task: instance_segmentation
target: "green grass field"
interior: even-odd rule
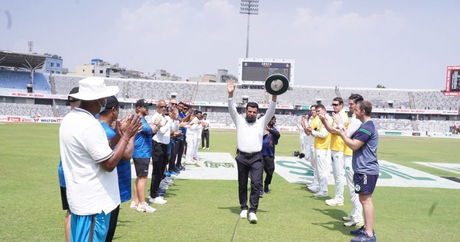
[[[271,187],[272,193],[261,199],[258,215],[259,223],[251,226],[247,221],[238,219],[239,208],[236,181],[176,180],[176,184],[169,189],[166,197],[168,204],[161,206],[153,206],[159,209],[154,214],[142,214],[130,209],[128,202],[122,205],[115,240],[120,241],[231,241],[232,237],[236,241],[348,241],[353,237],[348,234],[350,229],[343,226],[340,218],[350,211],[349,201],[342,207],[327,207],[322,199],[316,199],[299,184],[290,184],[276,174]],[[63,225],[64,211],[62,211],[58,185],[57,166],[59,158],[58,137],[58,125],[36,124],[0,124],[0,241],[63,241]],[[379,241],[459,241],[460,234],[460,190],[440,189],[377,187],[374,197],[374,202],[376,209],[376,233]],[[428,172],[440,176],[451,176],[460,178],[457,174],[413,164],[412,161],[423,161],[460,163],[460,140],[452,139],[397,137],[380,137],[379,158]],[[211,133],[212,151],[227,152],[234,153],[236,141],[234,132],[221,132],[213,130]],[[298,147],[298,136],[293,133],[284,133],[277,149],[279,155],[291,155]]]

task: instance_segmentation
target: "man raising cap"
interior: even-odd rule
[[[276,106],[277,96],[273,95],[265,115],[261,118],[257,119],[257,115],[259,110],[257,102],[249,102],[246,107],[246,116],[244,117],[238,114],[236,107],[233,101],[233,96],[236,85],[234,80],[230,80],[227,85],[228,91],[228,104],[229,112],[237,130],[237,154],[236,158],[238,170],[239,194],[239,200],[241,208],[240,218],[248,218],[251,223],[257,223],[257,218],[256,214],[258,206],[260,193],[262,191],[263,159],[261,151],[264,131],[265,127],[270,121],[274,114]],[[251,179],[251,186],[249,216],[248,214],[247,195],[247,191],[248,175]]]
[[[130,138],[136,134],[140,124],[139,119],[131,116],[119,126],[120,139],[114,151],[110,147],[103,128],[93,116],[105,109],[105,98],[117,94],[120,88],[114,86],[105,86],[103,78],[95,77],[91,77],[80,80],[78,92],[69,96],[81,100],[80,107],[74,109],[65,116],[61,124],[59,132],[60,142],[60,151],[67,188],[67,194],[71,215],[71,241],[104,241],[106,237],[111,213],[120,203],[120,196],[118,186],[117,173],[113,171],[122,157]]]

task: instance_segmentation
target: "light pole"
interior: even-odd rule
[[[250,21],[250,15],[258,15],[259,0],[241,0],[240,13],[241,14],[246,14],[248,19],[247,24],[247,31],[246,50],[246,58],[248,58],[249,50],[249,41]]]

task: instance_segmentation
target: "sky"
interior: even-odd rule
[[[460,56],[455,48],[460,45],[460,32],[457,27],[460,22],[460,6],[456,0],[335,0],[259,0],[259,15],[251,16],[249,57],[291,59],[295,61],[295,85],[357,87],[374,87],[378,84],[391,88],[426,88],[444,89],[446,69],[448,65],[460,65]],[[0,0],[0,50],[27,52],[29,39],[34,43],[34,52],[58,54],[63,57],[65,67],[72,71],[76,65],[88,63],[93,57],[133,69],[151,73],[158,69],[164,69],[183,78],[216,73],[219,68],[227,69],[236,76],[238,72],[238,59],[245,56],[247,17],[239,13],[240,0],[98,0]]]

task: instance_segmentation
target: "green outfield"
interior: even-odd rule
[[[160,206],[156,205],[157,211],[152,214],[142,214],[129,208],[128,202],[122,205],[115,237],[116,241],[232,241],[317,241],[348,241],[353,237],[349,234],[350,228],[343,227],[341,219],[350,209],[349,202],[342,207],[327,207],[322,199],[316,199],[299,184],[290,184],[276,174],[271,187],[272,193],[261,199],[258,215],[260,223],[253,225],[238,218],[239,208],[236,181],[184,180],[176,180],[176,184],[169,189],[166,196],[168,204]],[[58,125],[44,124],[0,124],[0,241],[64,241],[63,229],[64,211],[62,211],[58,185],[57,166],[59,158]],[[377,187],[374,197],[376,209],[376,233],[379,241],[459,241],[460,234],[460,190],[444,189]],[[380,137],[379,158],[427,172],[436,175],[460,178],[458,174],[414,164],[413,161],[460,163],[460,139],[450,139],[398,137]],[[236,141],[234,132],[211,130],[211,151],[227,152],[234,153]],[[298,147],[298,135],[294,133],[283,133],[277,150],[279,155],[291,155]]]

